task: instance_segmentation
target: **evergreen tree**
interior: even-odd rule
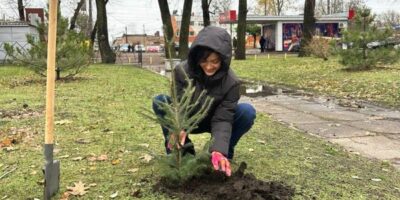
[[[164,111],[165,115],[153,117],[151,110],[144,109],[144,115],[160,124],[168,130],[168,135],[169,145],[171,148],[171,154],[161,161],[161,166],[163,177],[167,179],[167,181],[174,183],[182,183],[192,177],[199,175],[206,169],[210,168],[209,162],[208,144],[204,147],[203,151],[195,156],[188,154],[183,157],[183,152],[186,146],[181,144],[180,138],[182,129],[188,135],[195,129],[200,122],[206,115],[212,103],[213,99],[207,95],[205,90],[201,91],[200,95],[196,98],[194,98],[195,87],[192,81],[183,70],[186,77],[187,86],[179,97],[176,88],[175,70],[182,70],[184,69],[179,67],[173,69],[170,82],[170,91],[171,103],[166,99],[163,101],[155,102],[160,109]],[[166,37],[165,40],[168,44],[167,47],[171,47],[174,41]],[[170,66],[173,66],[173,61],[170,59]],[[173,51],[167,51],[171,54]]]
[[[386,64],[395,63],[400,58],[400,51],[395,49],[390,43],[390,39],[393,34],[389,28],[380,31],[376,26],[372,24],[374,20],[374,16],[371,15],[370,10],[371,9],[364,8],[356,10],[356,16],[353,21],[350,22],[349,29],[345,31],[342,39],[342,43],[347,45],[347,49],[337,49],[341,59],[340,62],[349,69],[358,70],[363,70],[370,69],[380,64]]]
[[[71,77],[77,74],[90,64],[90,51],[89,44],[86,43],[86,37],[81,33],[68,29],[68,19],[64,18],[59,15],[57,25],[57,39],[56,68],[58,69],[57,78],[58,80],[62,77]],[[42,76],[46,76],[47,64],[47,38],[48,24],[42,23],[37,26],[36,28],[39,34],[39,38],[37,38],[32,35],[27,35],[27,41],[30,47],[29,49],[22,49],[6,43],[4,47],[12,63],[25,66]]]

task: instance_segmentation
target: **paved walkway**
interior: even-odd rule
[[[364,156],[381,160],[386,160],[393,164],[396,168],[400,169],[400,112],[386,109],[371,105],[363,105],[362,108],[354,108],[358,105],[347,107],[339,106],[340,102],[335,100],[305,96],[272,95],[274,96],[251,98],[242,96],[241,101],[252,103],[258,112],[269,114],[276,120],[285,124],[292,128],[320,137],[334,143],[341,145],[349,151],[354,153],[358,153]]]

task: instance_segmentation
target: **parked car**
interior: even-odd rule
[[[122,44],[121,46],[120,44],[119,51],[124,52],[128,52],[129,48],[128,49],[129,44]]]
[[[160,50],[160,46],[147,46],[146,51],[149,52],[159,52]]]
[[[140,44],[136,45],[134,47],[135,52],[145,52],[146,50],[144,45]]]

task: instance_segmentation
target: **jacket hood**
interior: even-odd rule
[[[188,56],[188,63],[190,71],[196,76],[205,76],[201,69],[196,62],[194,56],[195,52],[201,47],[207,47],[219,53],[222,59],[221,64],[221,68],[210,78],[214,80],[219,79],[225,75],[228,72],[232,56],[232,50],[231,37],[225,29],[213,26],[207,26],[199,32],[195,40],[192,44]]]

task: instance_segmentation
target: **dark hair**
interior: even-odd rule
[[[207,47],[200,46],[195,49],[194,59],[194,63],[197,65],[200,65],[200,62],[204,61],[213,53],[215,53],[220,57],[218,58],[222,59],[221,55],[219,53],[212,49]]]

